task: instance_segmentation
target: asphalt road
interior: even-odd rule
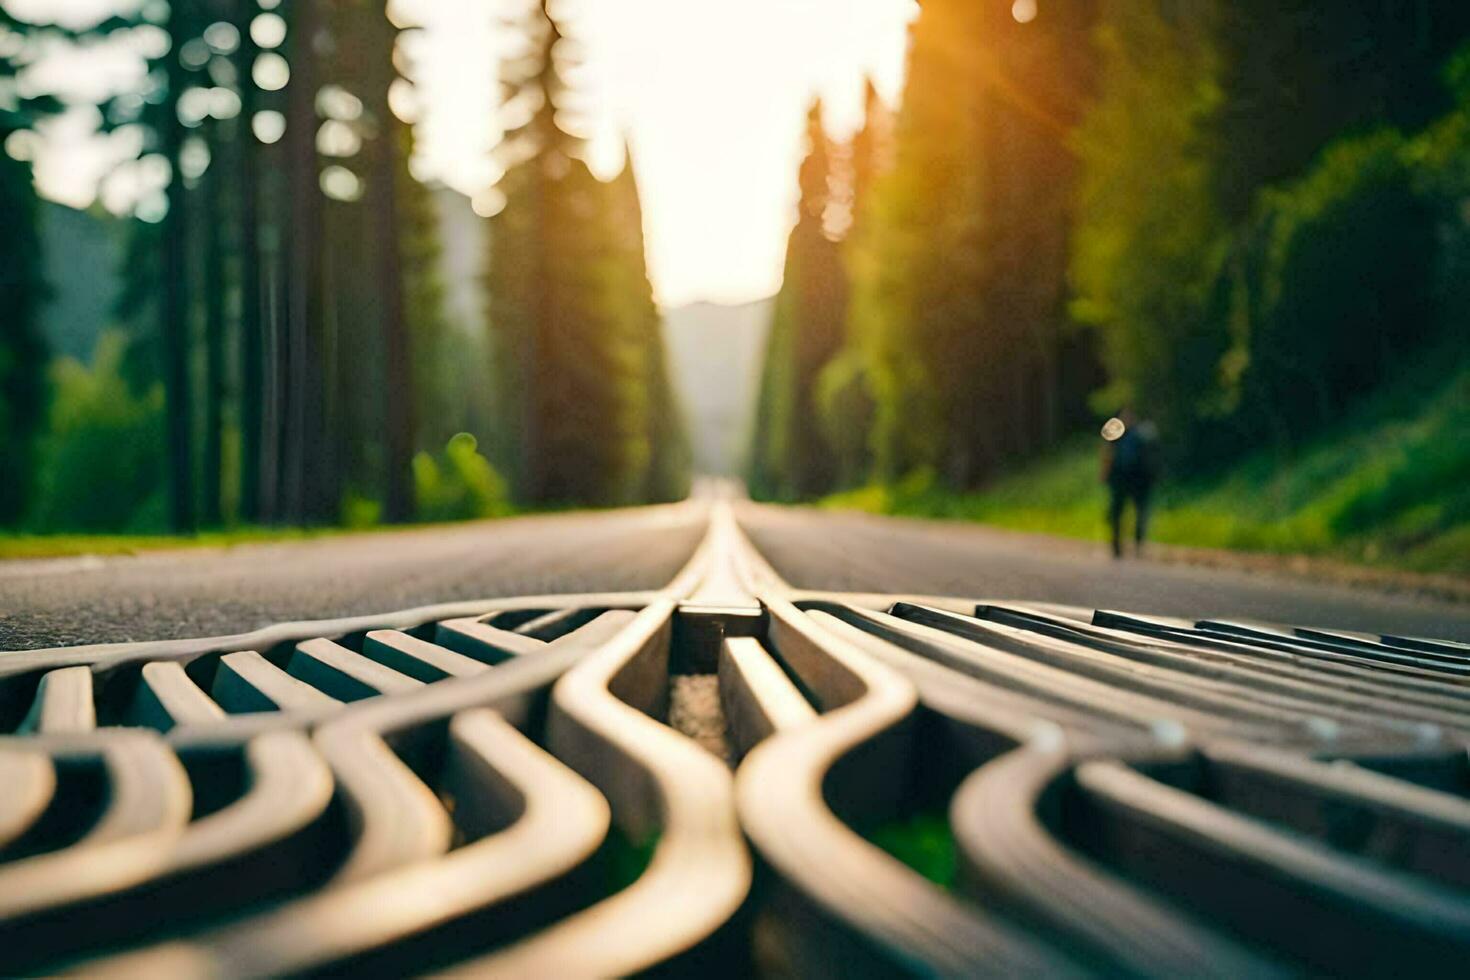
[[[446,601],[534,594],[652,589],[667,583],[693,552],[704,531],[702,506],[680,505],[610,512],[571,514],[200,551],[156,553],[132,557],[0,562],[0,650],[232,634],[283,621],[369,614]],[[1052,602],[1166,615],[1254,618],[1291,624],[1399,632],[1470,641],[1470,607],[1267,576],[1141,561],[1114,562],[1094,546],[962,525],[740,504],[736,512],[752,539],[786,580],[799,587],[849,591],[900,592]]]
[[[1187,618],[1242,618],[1302,626],[1399,633],[1470,642],[1470,605],[1309,582],[1299,578],[1140,560],[1114,561],[1103,546],[995,530],[974,525],[767,506],[742,503],[736,514],[754,544],[789,583],[800,588],[862,592],[904,592],[989,599],[1029,600]]]
[[[32,649],[75,644],[169,639],[234,634],[280,622],[388,612],[441,602],[555,593],[656,589],[670,581],[694,551],[705,530],[704,508],[691,504],[525,518],[208,550],[186,550],[129,557],[0,562],[0,650]]]

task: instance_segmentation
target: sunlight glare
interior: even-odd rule
[[[252,119],[252,131],[259,142],[268,145],[276,143],[285,136],[286,120],[283,114],[274,110],[265,110],[255,114]]]
[[[738,302],[769,295],[779,286],[787,234],[793,221],[804,119],[812,97],[821,95],[834,136],[845,138],[861,123],[864,75],[869,73],[886,99],[896,102],[901,86],[909,23],[918,8],[911,0],[745,0],[622,0],[616,3],[582,1],[558,5],[580,45],[586,87],[579,122],[591,135],[588,160],[604,177],[622,160],[617,144],[625,136],[634,151],[644,212],[651,273],[660,303],[676,304],[702,298]],[[512,42],[494,31],[476,5],[400,0],[426,35],[412,65],[424,109],[417,131],[429,171],[474,199],[494,176],[481,147],[493,145],[506,118],[494,105],[493,62]]]
[[[273,49],[279,47],[285,40],[287,33],[287,23],[280,15],[273,13],[261,13],[252,19],[249,28],[251,37],[257,46],[264,49]]]
[[[285,88],[290,78],[290,67],[285,58],[275,52],[267,52],[258,56],[252,67],[252,78],[257,87],[267,92],[274,92]]]

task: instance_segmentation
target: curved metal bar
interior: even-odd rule
[[[631,974],[678,957],[696,955],[736,914],[751,887],[752,866],[736,820],[730,772],[711,755],[645,713],[661,702],[674,604],[665,599],[644,610],[629,628],[563,677],[554,688],[548,738],[552,751],[601,790],[610,802],[614,823],[638,840],[658,830],[658,840],[649,866],[631,886],[497,953],[464,965],[463,970],[491,976],[606,976]]]
[[[509,658],[536,654],[546,647],[544,641],[490,625],[474,617],[442,621],[435,629],[435,644],[455,653],[489,664],[501,663]]]
[[[212,691],[215,701],[229,712],[238,713],[311,710],[336,705],[337,699],[286,673],[254,651],[242,651],[224,655],[217,666]]]
[[[40,679],[31,711],[21,725],[18,734],[36,733],[47,734],[88,731],[96,727],[96,714],[93,699],[92,671],[87,665],[55,669],[47,672]]]
[[[1470,954],[1470,906],[1460,894],[1334,852],[1298,835],[1288,835],[1113,762],[1086,762],[1077,769],[1078,786],[1090,806],[1090,833],[1112,861],[1191,907],[1263,942],[1290,952],[1316,968],[1358,974],[1397,970],[1447,970]]]
[[[9,844],[21,835],[39,819],[52,799],[56,786],[56,771],[49,758],[42,753],[18,745],[0,750],[0,787],[4,788],[0,795],[0,856]]]
[[[168,944],[149,951],[91,965],[103,975],[244,976],[280,975],[328,968],[403,973],[443,961],[499,934],[522,919],[501,906],[571,874],[593,857],[609,826],[609,807],[595,790],[497,715],[479,708],[454,715],[448,727],[460,778],[493,796],[505,825],[432,862],[416,863],[298,900],[272,912],[200,936],[190,942]]]
[[[1072,768],[1062,741],[1043,737],[976,770],[958,789],[949,813],[961,856],[965,888],[980,899],[1012,908],[1020,917],[1062,931],[1107,963],[1104,972],[1144,976],[1258,977],[1284,975],[1286,971],[1132,887],[1065,847],[1044,827],[1038,813]]]
[[[1290,693],[1301,693],[1345,707],[1390,715],[1398,713],[1442,723],[1461,723],[1470,704],[1470,690],[1446,684],[1436,688],[1407,687],[1387,682],[1383,674],[1362,668],[1326,669],[1322,663],[1283,655],[1278,660],[1261,656],[1259,650],[1247,650],[1227,642],[1207,645],[1164,639],[1150,639],[1117,631],[992,605],[979,607],[975,616],[1096,648],[1140,662],[1169,666],[1209,677],[1236,678],[1244,683]]]
[[[722,701],[736,749],[741,756],[761,741],[778,731],[791,729],[817,719],[816,712],[756,639],[749,637],[733,637],[725,640],[721,647],[718,672]]]
[[[594,593],[577,595],[549,595],[467,601],[424,606],[380,614],[278,624],[242,634],[164,641],[97,644],[10,652],[0,659],[0,680],[28,675],[37,671],[81,664],[92,665],[98,672],[124,664],[153,660],[177,660],[186,662],[203,655],[224,651],[263,650],[320,637],[340,636],[380,629],[413,629],[428,623],[457,618],[488,616],[502,610],[574,605],[611,609],[636,609],[661,596],[686,594],[678,590],[700,574],[706,554],[696,554],[673,584],[657,592]]]
[[[1387,744],[1421,745],[1435,738],[1419,719],[1396,719],[1336,705],[1303,688],[1288,692],[1242,685],[1237,677],[1203,676],[1184,658],[1182,663],[1140,662],[1088,644],[1074,643],[944,611],[900,604],[893,610],[896,617],[948,632],[990,649],[1008,652],[1080,677],[1099,681],[1121,692],[1131,691],[1220,717],[1222,721],[1239,719],[1250,725],[1292,727],[1318,732],[1337,731],[1341,737],[1370,737]],[[1450,716],[1440,716],[1451,723],[1466,720]]]
[[[1312,733],[1292,721],[1273,722],[1254,711],[1242,718],[1180,705],[1150,693],[1119,689],[1101,681],[1087,677],[920,624],[912,623],[882,613],[855,611],[847,621],[890,642],[961,673],[1028,696],[1119,723],[1181,729],[1197,736],[1209,733],[1261,740],[1294,741],[1312,740]]]
[[[171,852],[190,818],[191,794],[188,779],[178,760],[155,733],[121,730],[94,744],[46,740],[40,742],[61,766],[101,766],[105,772],[107,803],[95,825],[73,844],[0,865],[0,972],[22,972],[41,952],[56,949],[81,924],[67,915],[69,907],[140,883],[166,869]]]
[[[1229,642],[1236,648],[1254,649],[1289,654],[1298,659],[1324,664],[1366,668],[1378,674],[1431,683],[1440,686],[1463,685],[1467,679],[1410,662],[1412,658],[1397,662],[1355,651],[1332,651],[1309,644],[1290,636],[1275,637],[1257,632],[1208,629],[1145,617],[1097,609],[1093,618],[1094,625],[1177,639],[1190,643]]]
[[[917,704],[917,692],[907,680],[840,641],[827,636],[784,599],[769,598],[773,644],[782,659],[826,710],[818,722],[779,732],[750,751],[737,774],[737,797],[743,826],[762,856],[835,924],[846,948],[814,950],[807,966],[826,961],[834,969],[888,970],[958,976],[992,972],[1013,975],[1070,975],[1075,969],[1056,953],[998,921],[982,917],[858,836],[832,810],[823,794],[839,794],[844,808],[872,806],[874,795],[890,793],[882,776],[903,761],[902,726]],[[834,769],[861,749],[865,766],[849,766],[834,785]]]
[[[290,657],[286,672],[341,701],[353,701],[381,695],[402,693],[420,688],[423,682],[400,673],[325,638],[319,638],[298,644]]]
[[[377,763],[376,748],[361,753],[362,744],[385,746],[404,737],[420,738],[431,727],[447,723],[449,780],[465,814],[461,827],[474,839],[430,861],[408,860],[389,864],[376,874],[336,875],[323,890],[294,899],[279,908],[191,938],[88,964],[88,971],[111,976],[160,976],[272,975],[351,965],[401,973],[460,956],[569,909],[578,892],[553,893],[556,884],[586,864],[607,833],[609,809],[598,793],[518,731],[506,715],[527,722],[526,700],[544,691],[575,662],[625,629],[635,615],[617,610],[548,645],[543,655],[514,661],[473,677],[443,682],[396,698],[367,701],[350,707],[322,731],[348,755],[351,769]],[[366,819],[393,820],[393,811],[367,810]],[[503,908],[505,902],[533,906],[530,913]],[[392,837],[392,829],[369,832],[380,840]]]
[[[448,677],[467,677],[483,672],[488,667],[483,662],[457,654],[443,647],[417,638],[404,632],[392,630],[374,630],[365,635],[362,654],[398,672],[428,683],[438,681]]]
[[[1367,657],[1387,668],[1405,667],[1428,672],[1440,672],[1457,681],[1470,678],[1470,664],[1464,657],[1427,650],[1410,653],[1385,645],[1369,645],[1325,638],[1288,630],[1279,630],[1254,624],[1220,620],[1200,620],[1194,628],[1206,633],[1242,637],[1246,642],[1283,644],[1331,656]]]
[[[223,720],[226,716],[224,711],[198,687],[179,662],[158,661],[144,664],[127,718],[135,725],[167,731],[177,726],[190,724],[207,725]]]
[[[453,823],[435,795],[374,731],[350,719],[326,724],[314,737],[318,749],[331,766],[341,790],[355,844],[333,880],[344,882],[366,878],[400,866],[435,857],[448,851],[454,835]]]
[[[1470,889],[1470,801],[1343,762],[1328,764],[1259,746],[1213,744],[1201,749],[1209,774],[1210,796],[1236,810],[1328,840],[1336,847],[1454,887]]]

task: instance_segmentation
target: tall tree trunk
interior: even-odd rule
[[[554,348],[552,342],[560,314],[557,304],[557,270],[554,265],[555,255],[549,236],[554,219],[551,179],[542,166],[536,178],[536,199],[539,230],[537,236],[539,282],[534,285],[534,319],[527,349],[532,366],[527,373],[529,388],[527,395],[528,417],[524,427],[528,458],[527,468],[532,501],[546,500],[551,487],[551,446],[548,437],[547,412],[552,408],[546,395],[551,388],[550,369]]]
[[[414,450],[415,427],[412,341],[404,294],[403,235],[400,218],[398,188],[403,132],[389,105],[388,90],[394,78],[392,63],[396,34],[383,9],[375,5],[366,15],[372,17],[370,58],[374,71],[381,71],[370,91],[372,111],[379,123],[378,137],[373,141],[367,205],[374,219],[378,249],[378,289],[382,316],[385,398],[385,480],[384,517],[392,523],[411,519],[414,505],[411,467]]]
[[[241,437],[240,458],[240,515],[247,522],[259,522],[265,517],[262,455],[264,451],[263,423],[265,391],[264,382],[263,306],[267,295],[262,276],[259,234],[258,149],[251,125],[258,105],[257,92],[251,78],[251,70],[258,51],[248,32],[255,6],[251,0],[235,0],[235,23],[241,35],[235,61],[241,104],[236,130],[236,179],[239,205],[240,297],[239,345],[240,379],[238,405]]]
[[[206,176],[208,214],[204,215],[205,263],[203,283],[205,312],[206,376],[205,393],[205,428],[203,452],[202,497],[202,521],[207,526],[218,526],[223,523],[222,490],[224,411],[226,396],[226,345],[229,339],[225,305],[227,284],[223,243],[224,223],[228,208],[223,190],[226,147],[221,126],[215,122],[210,127],[215,154]]]
[[[291,74],[287,99],[287,171],[290,184],[290,220],[287,227],[289,314],[286,330],[287,368],[284,393],[287,404],[282,482],[286,513],[291,522],[316,523],[334,518],[337,504],[335,467],[331,466],[326,420],[329,395],[324,364],[324,321],[322,305],[322,253],[323,207],[316,147],[317,117],[315,104],[319,86],[315,41],[321,28],[320,0],[297,0],[292,33]]]
[[[290,254],[286,244],[284,224],[289,216],[289,196],[285,179],[282,147],[263,147],[260,158],[263,166],[259,173],[263,204],[261,230],[262,287],[261,358],[261,434],[259,519],[265,523],[278,523],[288,520],[285,489],[286,430],[290,406],[287,387],[288,369],[288,336],[290,314],[289,275]]]
[[[168,212],[165,220],[162,271],[161,334],[164,369],[169,467],[169,502],[172,527],[179,532],[193,531],[195,524],[194,473],[192,438],[193,402],[190,382],[187,195],[180,167],[183,133],[177,111],[178,99],[188,80],[177,55],[167,58],[167,96],[162,115],[162,143],[172,170],[167,190]],[[181,45],[188,21],[185,0],[177,0],[170,8],[168,25],[175,51]]]

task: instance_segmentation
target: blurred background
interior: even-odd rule
[[[1426,572],[1470,573],[1470,3],[1448,0],[560,0],[0,0],[0,552],[45,552],[78,535],[237,538],[316,528],[491,517],[532,509],[679,500],[696,473],[743,477],[756,498],[971,520],[1087,538],[1105,536],[1097,427],[1128,406],[1156,427],[1163,470],[1154,534],[1167,543],[1332,556]]]

